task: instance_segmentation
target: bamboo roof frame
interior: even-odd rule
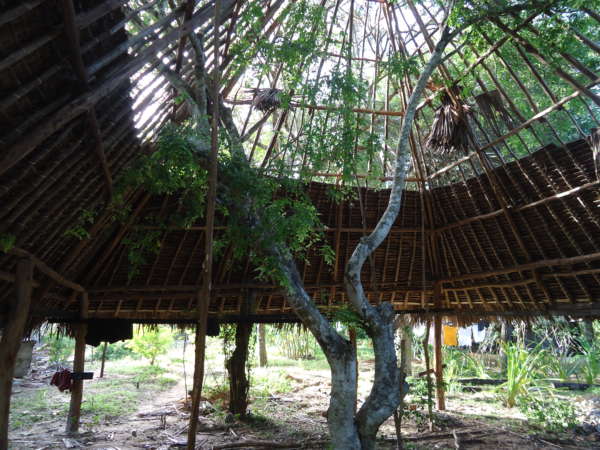
[[[16,248],[0,257],[0,307],[11,293],[17,256],[28,255],[42,274],[34,280],[34,308],[50,319],[78,313],[78,305],[70,299],[73,290],[90,294],[90,318],[121,317],[143,320],[190,320],[196,313],[193,299],[199,289],[205,224],[199,223],[188,229],[163,231],[161,250],[133,281],[127,278],[127,258],[121,241],[133,230],[145,227],[138,218],[174,207],[176,198],[155,198],[140,191],[126,194],[133,211],[126,224],[110,224],[108,212],[99,215],[82,241],[65,234],[84,209],[102,209],[114,192],[114,183],[137,156],[150,150],[163,125],[186,115],[156,69],[157,52],[186,78],[191,74],[187,33],[198,27],[213,37],[214,2],[186,0],[136,33],[125,31],[141,14],[151,12],[158,2],[151,0],[132,10],[127,0],[61,0],[59,8],[52,8],[50,0],[8,1],[0,14],[0,35],[7,37],[0,46],[0,140],[6,149],[0,156],[0,232],[16,236]],[[391,234],[374,257],[376,270],[366,269],[363,277],[372,302],[390,300],[398,311],[427,314],[442,311],[468,316],[542,314],[572,310],[574,314],[595,314],[600,297],[600,214],[598,180],[590,147],[589,128],[584,130],[569,108],[576,104],[587,110],[589,122],[599,127],[598,65],[589,67],[573,55],[557,52],[564,66],[549,66],[545,54],[527,39],[528,33],[536,34],[534,14],[512,27],[498,19],[493,22],[504,35],[481,53],[468,42],[449,50],[438,76],[455,85],[472,75],[480,93],[496,92],[515,122],[496,132],[481,118],[474,126],[479,140],[466,155],[444,162],[424,146],[435,101],[435,92],[421,102],[411,141],[413,166],[402,214]],[[387,140],[392,138],[411,89],[410,77],[395,91],[379,72],[394,51],[426,59],[439,30],[440,11],[406,0],[393,7],[385,2],[365,3],[355,15],[343,0],[325,1],[331,30],[348,30],[356,68],[374,73],[368,101],[354,112],[369,117],[371,129],[382,126]],[[326,183],[339,178],[335,168],[315,174],[315,183],[306,188],[323,218],[326,234],[339,257],[330,272],[316,254],[300,267],[308,289],[321,309],[329,313],[345,304],[340,270],[357,238],[372,228],[386,201],[385,183],[390,180],[387,146],[382,153],[384,175],[356,174],[360,185],[358,201],[336,205],[326,199]],[[253,142],[251,156],[262,132],[273,132],[262,166],[279,155],[279,138],[293,142],[294,130],[323,110],[330,119],[336,107],[295,102],[270,125],[269,116],[256,113],[251,100],[239,96],[244,73],[231,67],[230,47],[243,31],[235,27],[248,4],[237,0],[221,0],[220,48],[211,37],[206,41],[208,71],[213,69],[217,48],[223,96],[231,101]],[[257,317],[267,321],[294,316],[279,288],[255,280],[250,265],[234,269],[226,259],[214,261],[210,314],[234,320],[248,289],[259,291]],[[285,0],[265,1],[263,26],[265,37],[276,40]],[[321,77],[324,63],[345,61],[339,46],[327,49],[318,64],[317,79]],[[593,37],[577,32],[579,44],[599,58],[600,50]],[[466,63],[465,50],[477,56],[459,76],[453,76],[456,60]],[[526,70],[519,72],[503,56],[509,51],[517,55]],[[277,86],[280,70],[274,70],[273,79],[260,79],[257,88]],[[522,98],[518,102],[505,90],[506,79],[513,82]],[[529,156],[516,157],[515,141],[525,146]],[[583,7],[582,14],[599,23],[599,14]],[[375,91],[385,87],[385,105],[377,101]],[[531,96],[531,88],[542,93],[543,105]],[[376,29],[366,26],[375,17],[384,25]],[[490,69],[490,60],[503,66],[501,74]],[[558,118],[570,126],[567,133],[556,126]],[[441,284],[441,298],[434,298],[434,283]],[[557,77],[554,86],[545,81],[545,75]],[[150,106],[155,113],[139,119]]]

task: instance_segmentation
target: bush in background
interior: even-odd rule
[[[154,365],[157,357],[166,353],[167,353],[173,342],[172,332],[168,329],[164,327],[157,327],[159,328],[147,329],[140,329],[135,332],[133,339],[126,343],[126,347],[130,349],[136,354],[149,360],[151,365]]]

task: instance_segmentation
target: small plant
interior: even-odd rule
[[[560,400],[551,396],[543,399],[539,397],[529,396],[525,396],[519,399],[518,405],[519,409],[525,414],[528,420],[537,424],[547,431],[556,432],[562,432],[577,424],[577,416],[574,406],[569,402]]]
[[[434,401],[434,397],[431,398],[431,404],[428,406],[428,396],[426,379],[418,377],[408,377],[407,382],[409,386],[409,392],[405,399],[403,412],[402,414],[404,418],[412,418],[416,423],[418,429],[425,429],[428,425],[429,420],[427,416],[427,412],[429,407],[433,408]]]
[[[466,373],[467,365],[468,362],[464,355],[460,350],[446,347],[444,350],[444,360],[445,364],[444,373],[444,379],[446,386],[446,390],[449,392],[458,392],[461,388],[460,383],[458,383],[458,379]]]
[[[53,364],[60,365],[65,364],[74,350],[74,341],[73,339],[63,335],[58,336],[49,336],[45,339],[49,353],[49,362]]]
[[[154,329],[139,330],[135,334],[133,339],[127,343],[127,346],[135,353],[150,360],[150,364],[153,366],[157,357],[167,352],[171,345],[173,340],[171,332],[167,329],[163,327]]]
[[[547,368],[546,359],[546,353],[537,346],[533,350],[528,350],[519,344],[506,343],[503,346],[507,361],[507,368],[506,370],[507,382],[500,386],[505,404],[509,407],[515,406],[518,399],[528,395],[530,389],[539,384],[543,369]]]
[[[551,372],[557,376],[563,381],[569,381],[580,372],[581,361],[576,358],[571,357],[567,356],[558,356],[549,354],[547,359],[547,363],[549,367]]]
[[[592,385],[600,374],[600,346],[595,342],[590,342],[583,339],[580,343],[582,349],[582,353],[579,358],[580,364],[580,370],[586,383]]]

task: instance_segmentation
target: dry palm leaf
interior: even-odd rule
[[[278,108],[281,106],[281,90],[274,88],[254,88],[247,91],[253,93],[254,97],[252,103],[254,107],[260,111],[264,112],[268,112]]]
[[[468,153],[469,127],[467,117],[471,112],[471,106],[464,104],[458,106],[454,105],[446,93],[442,97],[442,105],[436,109],[431,131],[427,139],[426,144],[433,152],[443,155],[458,151]]]

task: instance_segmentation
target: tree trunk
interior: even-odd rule
[[[13,376],[17,354],[22,340],[30,308],[31,298],[33,265],[29,259],[20,259],[17,263],[15,286],[15,294],[9,302],[7,320],[0,341],[0,449],[8,449],[8,429]]]
[[[397,360],[400,361],[400,366],[406,376],[412,375],[412,363],[413,355],[412,336],[410,327],[402,316],[403,315],[398,315],[395,319],[395,329],[396,327],[395,341]]]
[[[231,357],[227,360],[226,365],[229,375],[230,392],[229,411],[242,417],[246,415],[248,403],[247,395],[249,388],[249,383],[246,372],[246,363],[248,355],[248,348],[253,325],[252,323],[238,323],[236,326],[236,333],[235,337],[236,347]]]
[[[507,368],[507,358],[505,353],[502,347],[502,344],[506,344],[513,341],[513,335],[514,327],[510,322],[506,320],[502,322],[500,336],[501,344],[499,352],[500,360],[500,364],[502,373],[505,373]]]
[[[394,311],[391,303],[383,303],[375,308],[377,315],[377,324],[368,330],[373,343],[375,359],[375,371],[373,385],[370,393],[358,412],[356,418],[362,449],[370,450],[375,448],[375,441],[377,432],[382,423],[390,417],[397,408],[400,402],[400,370],[397,363],[394,341]]]
[[[105,362],[107,347],[108,342],[105,342],[103,348],[101,363],[101,366],[99,378],[103,378],[104,374]]]
[[[259,353],[259,367],[266,367],[268,363],[267,357],[266,342],[266,335],[265,324],[260,323],[258,326]]]
[[[363,448],[355,420],[355,408],[357,396],[356,389],[356,356],[349,341],[345,341],[336,351],[329,350],[326,354],[331,370],[331,385],[330,402],[327,414],[327,419],[332,445],[336,449],[359,450]]]

